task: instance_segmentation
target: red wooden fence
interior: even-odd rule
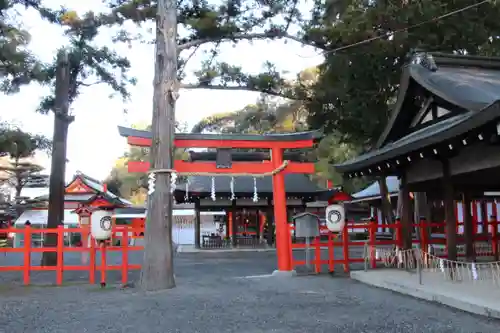
[[[94,284],[96,280],[96,272],[100,272],[100,283],[105,284],[107,271],[112,270],[117,270],[121,271],[121,283],[125,285],[128,281],[128,271],[142,268],[137,264],[130,264],[128,258],[129,251],[143,250],[143,246],[129,246],[129,233],[139,233],[144,231],[144,229],[120,228],[113,229],[114,238],[117,232],[121,232],[121,242],[120,246],[112,246],[106,243],[97,244],[90,234],[88,228],[65,228],[61,225],[56,229],[38,229],[27,226],[22,229],[11,228],[9,229],[2,229],[2,233],[19,233],[24,235],[24,246],[17,248],[10,248],[6,247],[0,248],[0,253],[23,253],[23,261],[22,265],[10,266],[0,266],[0,272],[4,272],[21,271],[23,275],[23,281],[25,285],[29,285],[31,272],[36,271],[56,271],[56,285],[62,285],[65,271],[88,271],[89,283]],[[57,266],[37,266],[31,264],[31,257],[32,253],[42,253],[45,252],[53,252],[57,253]],[[32,247],[32,235],[37,233],[52,234],[57,234],[57,247]],[[88,265],[65,265],[64,260],[64,253],[75,252],[88,253]],[[86,244],[80,247],[67,247],[64,243],[64,233],[80,233],[85,241],[90,238],[89,246]],[[107,252],[120,251],[122,259],[120,265],[107,265]],[[96,265],[96,259],[99,254],[101,261],[100,265]]]
[[[350,270],[351,263],[360,263],[364,262],[363,256],[354,258],[350,256],[350,250],[357,248],[363,252],[366,243],[370,252],[370,264],[372,268],[376,268],[377,262],[382,260],[375,256],[376,246],[387,246],[402,247],[402,242],[401,227],[399,221],[394,224],[378,224],[375,220],[365,223],[347,222],[342,233],[336,234],[329,232],[325,232],[326,227],[321,227],[321,236],[314,238],[310,245],[310,249],[314,254],[310,262],[314,267],[315,273],[320,273],[323,265],[328,265],[328,271],[333,273],[335,264],[341,264],[347,274]],[[433,234],[437,233],[445,228],[445,223],[432,223],[421,221],[419,223],[413,224],[413,228],[419,233],[420,239],[412,239],[413,244],[420,244],[422,249],[427,250],[429,245],[442,245],[446,246],[446,238],[440,238],[432,239],[425,230],[434,230]],[[481,234],[475,233],[473,237],[474,242],[491,242],[492,248],[491,252],[478,253],[477,256],[493,256],[497,261],[499,256],[498,237],[498,228],[499,222],[494,220],[489,220],[485,227],[490,232]],[[290,236],[290,244],[292,263],[292,267],[306,265],[305,260],[296,260],[294,257],[294,250],[306,248],[306,244],[293,242],[292,231],[295,227],[289,224]],[[377,232],[379,228],[392,229],[395,235],[394,239],[377,239]],[[357,229],[368,232],[368,239],[364,240],[350,240],[350,234]],[[334,257],[334,248],[342,248],[342,255],[339,259]],[[464,244],[464,237],[461,235],[457,235],[457,244]]]
[[[113,237],[117,239],[117,233],[121,233],[119,246],[114,246],[108,243],[98,244],[91,236],[87,228],[65,228],[61,226],[56,229],[38,229],[27,226],[22,229],[1,229],[2,233],[19,233],[24,235],[24,246],[18,248],[0,247],[0,254],[17,253],[23,253],[22,264],[13,266],[1,266],[2,263],[0,259],[0,272],[22,272],[24,285],[30,285],[31,272],[38,271],[56,271],[56,285],[62,285],[64,278],[64,272],[73,271],[87,271],[90,285],[96,283],[96,272],[100,273],[100,283],[106,283],[106,273],[112,270],[121,272],[121,283],[125,285],[128,281],[128,271],[141,269],[141,264],[130,264],[129,259],[129,252],[143,250],[143,246],[129,246],[130,234],[138,235],[144,232],[144,228],[117,227],[113,229]],[[375,267],[378,260],[375,255],[375,246],[396,246],[401,247],[401,231],[399,222],[391,225],[379,224],[375,221],[365,223],[358,223],[350,222],[346,224],[345,231],[338,235],[322,230],[322,236],[314,239],[311,245],[314,254],[312,263],[316,272],[320,273],[323,265],[328,265],[328,271],[334,271],[334,265],[339,264],[343,265],[344,271],[349,272],[351,263],[360,263],[365,260],[361,257],[354,258],[350,256],[350,249],[358,248],[362,251],[367,241],[371,254],[370,266]],[[445,244],[445,239],[428,239],[424,228],[431,228],[435,230],[444,230],[444,223],[429,223],[422,221],[414,226],[420,234],[420,240],[413,240],[414,243],[419,243],[424,250],[429,245]],[[490,221],[484,226],[489,233],[474,235],[474,242],[492,242],[492,254],[498,259],[498,227],[499,221]],[[58,258],[56,266],[47,266],[31,265],[31,259],[32,253],[42,253],[45,252],[56,252]],[[32,247],[32,234],[51,233],[57,235],[57,247]],[[82,265],[65,265],[64,260],[64,254],[71,252],[88,253],[88,264]],[[64,233],[81,233],[83,241],[90,238],[89,246],[86,246],[87,242],[80,247],[74,247],[64,246]],[[306,264],[304,260],[295,260],[293,256],[295,250],[305,248],[306,244],[293,242],[290,236],[290,248],[292,252],[292,266],[294,267]],[[395,239],[376,239],[378,227],[393,229],[396,235]],[[357,229],[368,230],[368,240],[351,240],[349,230],[353,231]],[[111,252],[119,252],[121,256],[121,265],[108,265],[107,254]],[[343,249],[341,258],[334,258],[334,251],[335,247]],[[458,237],[458,244],[463,243],[463,237]],[[290,224],[290,232],[295,228]],[[325,249],[328,256],[323,257]],[[98,265],[97,258],[101,259]]]

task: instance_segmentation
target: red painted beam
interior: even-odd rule
[[[285,141],[255,141],[233,140],[182,140],[176,139],[174,142],[174,146],[180,148],[269,148],[267,149],[276,148],[288,149],[299,148],[311,148],[314,144],[313,140]],[[150,147],[152,141],[151,139],[135,137],[127,137],[127,143],[132,146],[145,147]]]
[[[189,162],[180,160],[176,160],[174,164],[174,169],[178,172],[186,172],[193,173],[198,172],[221,173],[219,174],[228,173],[264,173],[271,172],[275,169],[270,161],[258,162],[240,162],[234,163],[231,169],[217,169],[215,162]],[[302,173],[307,174],[314,173],[315,169],[314,163],[304,163],[290,162],[283,172],[285,173]],[[128,172],[137,172],[144,173],[150,170],[150,162],[134,161],[128,161]]]

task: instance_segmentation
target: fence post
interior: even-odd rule
[[[126,285],[128,281],[128,254],[129,238],[129,234],[128,227],[126,227],[124,232],[122,234],[122,285]]]
[[[496,203],[494,202],[492,206],[492,212],[490,224],[491,228],[492,246],[492,251],[494,256],[494,260],[497,261],[499,260],[498,238],[498,227],[497,212]]]
[[[31,257],[31,227],[28,225],[25,226],[24,235],[24,240],[25,244],[24,249],[24,262],[23,279],[24,285],[29,285],[30,283],[30,279]]]
[[[319,236],[314,238],[315,244],[315,273],[318,274],[321,272],[321,236]]]
[[[396,231],[396,246],[400,248],[402,248],[402,234],[401,225],[401,221],[399,217],[398,216],[395,220],[396,226],[395,225]]]
[[[347,273],[350,271],[349,248],[349,238],[348,227],[348,223],[346,222],[344,226],[344,229],[342,233],[342,242],[343,250],[344,268],[344,272]]]
[[[64,250],[64,226],[62,225],[58,225],[57,230],[57,245],[56,249],[57,253],[56,279],[56,284],[58,285],[62,285],[63,281],[63,276],[64,258],[63,254]]]
[[[376,268],[376,256],[375,254],[376,250],[375,245],[376,247],[376,235],[377,227],[376,220],[373,218],[370,219],[369,238],[369,247],[370,247],[369,251],[371,264],[371,268]]]
[[[90,259],[89,260],[89,283],[91,284],[95,284],[95,280],[96,262],[96,255],[95,240],[89,232],[89,240],[90,244],[89,249],[90,254],[89,255]]]
[[[334,262],[335,258],[334,256],[335,252],[334,245],[334,234],[331,232],[329,232],[328,235],[328,253],[329,273],[333,273],[334,271]]]
[[[101,271],[101,281],[100,283],[101,287],[105,287],[106,285],[106,270],[107,266],[106,249],[106,245],[105,241],[101,241],[100,245],[101,255],[101,267],[100,265]]]
[[[289,254],[290,262],[290,266],[293,270],[294,266],[294,262],[293,249],[292,232],[292,227],[294,227],[290,224],[286,224],[288,225],[288,229],[287,227],[289,238],[288,236],[289,246],[290,256]]]
[[[421,268],[422,262],[422,251],[419,247],[417,244],[417,248],[414,251],[418,252],[414,255],[416,261],[416,265],[419,283],[421,286],[422,284],[422,266]]]
[[[427,222],[425,218],[426,217],[420,217],[419,222],[419,226],[421,245],[421,249],[427,249],[428,241]]]
[[[364,266],[364,270],[365,272],[368,271],[368,251],[369,253],[368,246],[368,241],[365,241],[363,251]]]

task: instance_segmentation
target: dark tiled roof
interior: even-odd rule
[[[377,146],[379,148],[387,143],[398,139],[397,134],[409,127],[413,114],[404,107],[404,103],[407,91],[414,85],[418,85],[422,87],[451,104],[464,110],[480,111],[500,98],[499,88],[500,84],[500,58],[494,58],[471,56],[466,56],[432,53],[433,57],[438,69],[434,72],[418,64],[413,63],[406,66],[403,70],[399,87],[398,99],[389,121],[384,132],[379,139]]]
[[[256,134],[209,134],[187,133],[176,133],[175,138],[179,140],[234,140],[257,141],[286,141],[309,140],[314,140],[322,138],[322,133],[318,131],[307,131],[309,132],[288,133]],[[133,137],[146,138],[150,139],[152,135],[150,131],[140,130],[119,126],[118,129],[121,136],[126,137]]]
[[[294,194],[298,195],[305,194],[318,195],[326,190],[319,187],[306,176],[301,174],[285,174],[285,185],[287,194]],[[189,178],[189,192],[209,195],[211,192],[212,177],[204,176],[193,176]],[[236,196],[246,194],[244,195],[253,194],[254,190],[254,177],[234,177],[234,191]],[[273,191],[272,182],[272,177],[266,177],[262,178],[256,178],[257,192],[261,195],[272,195]],[[226,194],[231,193],[230,183],[231,177],[222,177],[214,177],[215,181],[215,192]],[[176,192],[185,192],[185,183],[176,186]]]
[[[406,67],[403,74],[396,108],[388,125],[379,142],[379,148],[371,151],[349,161],[335,166],[338,171],[343,173],[359,171],[384,162],[461,136],[474,129],[484,126],[500,119],[500,59],[450,56],[449,59],[442,55],[435,58],[438,65],[437,71],[432,71],[419,64],[411,64]],[[439,122],[416,131],[390,142],[397,132],[408,128],[410,119],[403,109],[403,104],[410,79],[436,96],[464,111]]]

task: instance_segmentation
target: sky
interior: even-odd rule
[[[66,170],[66,179],[70,180],[77,170],[101,180],[105,180],[115,162],[127,149],[126,140],[118,135],[117,125],[128,126],[135,123],[151,123],[154,62],[153,55],[155,46],[137,42],[129,46],[111,43],[112,31],[105,31],[95,40],[98,45],[106,45],[127,56],[132,66],[130,74],[138,80],[137,86],[130,88],[131,100],[125,103],[119,98],[110,98],[111,89],[103,85],[85,88],[71,107],[71,112],[76,117],[75,122],[70,125],[68,137],[68,162]],[[275,64],[279,70],[286,71],[291,78],[303,69],[317,65],[322,62],[322,56],[311,47],[304,47],[296,42],[270,41],[256,41],[251,43],[241,42],[235,48],[231,45],[222,45],[220,60],[241,66],[245,72],[257,74],[261,69],[266,60]],[[194,90],[181,90],[176,107],[176,119],[181,122],[186,122],[190,128],[204,117],[220,112],[235,111],[255,102],[258,97],[258,93],[239,91]],[[46,89],[35,84],[22,88],[21,92],[10,96],[0,95],[0,103],[2,107],[1,120],[10,122],[31,133],[43,134],[52,139],[53,127],[53,115],[38,115],[35,111],[41,98],[50,92]],[[60,28],[42,21],[35,12],[23,13],[20,18],[31,35],[30,49],[43,60],[50,61],[55,56],[57,49],[67,42]],[[89,10],[98,11],[104,10],[101,0],[45,0],[45,5],[56,8],[62,6],[84,13]],[[204,58],[201,52],[192,57],[186,69],[187,73],[193,72]],[[38,154],[37,159],[50,173],[50,158],[44,154]]]

